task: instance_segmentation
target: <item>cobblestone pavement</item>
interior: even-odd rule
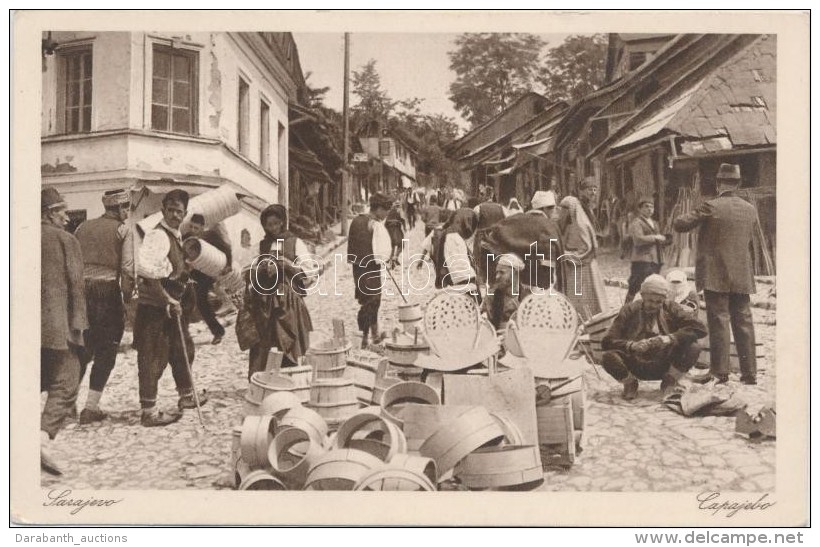
[[[203,322],[190,327],[196,344],[195,375],[198,387],[207,389],[210,399],[202,410],[205,426],[201,428],[195,411],[187,411],[178,423],[162,428],[145,428],[139,425],[136,354],[129,346],[131,333],[126,333],[124,347],[100,405],[111,417],[100,423],[82,426],[72,422],[53,443],[67,470],[63,477],[41,474],[43,488],[102,489],[224,489],[232,487],[229,468],[232,428],[241,423],[243,395],[246,387],[247,353],[239,350],[231,327],[221,345],[210,345],[211,336]],[[548,468],[542,490],[558,491],[697,491],[712,490],[773,491],[775,484],[775,440],[753,443],[735,434],[733,417],[685,418],[660,405],[659,382],[642,382],[638,399],[629,403],[620,399],[621,385],[590,364],[585,371],[588,406],[586,416],[585,449],[570,469]],[[317,336],[330,333],[332,318],[343,318],[349,334],[356,334],[356,308],[349,266],[336,259],[335,286],[332,260],[320,287],[327,296],[312,295],[307,298]],[[773,310],[753,309],[758,340],[764,342],[764,357],[759,363],[759,386],[741,386],[734,375],[730,383],[750,402],[773,402],[775,393],[774,314]],[[383,331],[398,325],[394,318],[401,299],[394,291],[382,301]],[[608,255],[601,258],[605,277],[627,278],[629,264]],[[160,382],[159,408],[176,405],[177,396],[168,370]],[[409,302],[427,302],[434,289],[412,292]],[[619,305],[625,291],[616,287],[606,287],[612,304]],[[425,269],[409,273],[414,286],[422,287]],[[417,249],[422,235],[420,226],[411,233],[411,249]],[[87,377],[78,398],[78,409],[84,404],[87,390]],[[232,324],[234,315],[221,319]]]

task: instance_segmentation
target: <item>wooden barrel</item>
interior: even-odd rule
[[[191,198],[188,209],[189,214],[187,218],[196,213],[202,214],[208,228],[212,227],[223,220],[236,214],[240,211],[241,205],[236,195],[236,190],[226,183],[218,188],[207,191]]]
[[[381,404],[382,397],[386,389],[395,384],[401,382],[401,379],[392,374],[389,369],[389,363],[386,359],[379,362],[375,378],[374,388],[372,392],[372,404],[377,405]]]
[[[315,411],[309,408],[298,406],[288,410],[277,423],[279,427],[293,427],[301,429],[309,433],[312,439],[319,444],[323,444],[328,431],[328,426],[324,419]]]
[[[268,456],[270,464],[275,476],[281,480],[292,489],[300,489],[304,486],[309,469],[325,452],[324,447],[313,440],[308,432],[294,427],[279,428],[269,448]]]
[[[239,490],[288,490],[285,484],[265,470],[259,470],[251,471],[244,479],[239,486]]]
[[[292,367],[283,367],[279,369],[279,375],[293,380],[294,387],[291,391],[299,398],[302,403],[308,402],[310,397],[310,387],[312,376],[312,369],[308,364],[304,365]]]
[[[357,349],[352,349],[349,353],[347,359],[347,367],[348,373],[353,379],[356,392],[356,396],[360,403],[367,405],[372,404],[373,396],[373,391],[375,386],[377,369],[380,361],[383,360],[382,356],[375,353]]]
[[[227,259],[224,253],[206,241],[198,238],[190,237],[183,242],[183,250],[185,254],[186,261],[191,268],[197,270],[214,279],[220,277],[227,264]]]
[[[378,408],[373,407],[361,410],[346,420],[338,429],[333,447],[340,449],[349,448],[360,448],[354,445],[359,440],[382,442],[387,445],[389,451],[380,459],[386,461],[407,450],[407,444],[403,432],[393,423],[380,416]],[[374,447],[376,452],[381,452],[378,447]]]
[[[310,405],[316,405],[345,402],[355,400],[356,394],[352,379],[340,378],[315,380],[310,387]]]
[[[496,441],[504,436],[504,432],[484,407],[472,407],[456,418],[442,425],[428,438],[421,445],[419,451],[421,455],[432,459],[436,462],[438,474],[438,481],[445,474],[452,470],[458,462],[474,450],[488,443]]]
[[[371,471],[361,478],[354,488],[354,491],[436,491],[435,484],[428,479],[425,475],[406,469],[400,467],[386,466]]]
[[[245,280],[242,274],[242,267],[237,263],[233,261],[231,269],[227,273],[219,275],[215,282],[229,295],[242,292],[245,287]]]
[[[358,450],[350,449],[338,449],[328,452],[318,459],[309,470],[305,486],[305,490],[352,490],[359,481],[371,470],[383,466],[383,462],[374,456]]]
[[[439,396],[435,389],[428,385],[420,382],[400,382],[391,386],[384,391],[380,403],[382,415],[388,420],[402,428],[404,422],[394,414],[394,408],[407,403],[436,405],[441,404]]]
[[[254,400],[250,393],[246,393],[243,398],[243,415],[246,416],[261,415],[261,402]]]
[[[437,476],[437,468],[434,460],[425,457],[412,455],[404,453],[399,453],[392,457],[389,461],[390,466],[402,468],[424,476],[433,484],[436,484]]]
[[[247,416],[243,422],[240,442],[241,446],[241,458],[252,468],[259,468],[267,465],[268,461],[267,455],[269,446],[272,440],[276,422],[272,416]]]
[[[398,306],[398,316],[400,322],[405,322],[420,321],[423,317],[423,315],[420,304],[417,303],[413,304],[402,304]]]
[[[346,401],[342,401],[334,403],[323,403],[309,404],[308,406],[323,418],[331,430],[335,429],[343,422],[359,410],[359,403],[355,398]]]
[[[242,427],[241,426],[237,427],[234,427],[232,431],[231,456],[231,465],[235,466],[237,460],[241,458],[241,441]]]
[[[268,394],[279,392],[290,392],[298,396],[302,402],[309,399],[309,386],[303,385],[298,385],[295,380],[288,376],[276,373],[276,371],[261,371],[253,374],[251,378],[249,388],[250,400],[258,401],[260,405],[262,401]]]
[[[327,345],[314,346],[309,349],[306,357],[313,368],[313,379],[339,378],[343,376],[347,365],[347,354],[353,345],[349,344],[339,347],[331,347]]]
[[[538,446],[505,446],[484,448],[476,450],[468,455],[455,467],[454,475],[461,483],[470,488],[482,489],[520,486],[526,484],[534,487],[543,482],[543,473]]]
[[[301,402],[298,396],[291,392],[276,392],[268,395],[264,398],[260,406],[260,414],[273,416],[278,419],[282,417],[287,411],[294,407],[301,406]]]

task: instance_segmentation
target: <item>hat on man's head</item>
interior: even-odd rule
[[[580,185],[580,189],[595,188],[599,188],[600,185],[594,176],[589,176],[584,178]]]
[[[665,296],[669,296],[670,285],[664,277],[658,274],[652,274],[645,279],[641,285],[640,291],[642,295],[649,294],[655,294]]]
[[[637,204],[638,207],[642,207],[645,203],[648,203],[654,205],[655,202],[653,197],[649,196],[643,196],[638,199]]]
[[[724,163],[720,165],[720,166],[716,176],[716,180],[730,180],[741,181],[740,165]]]
[[[540,209],[546,207],[552,207],[556,206],[556,200],[555,195],[553,191],[546,191],[540,190],[535,192],[531,201],[531,207],[534,209]]]
[[[46,187],[41,190],[41,212],[67,206],[66,203],[58,191],[52,187]]]
[[[108,190],[103,194],[102,201],[105,208],[114,207],[126,204],[130,204],[130,198],[125,189]]]
[[[370,208],[373,209],[378,208],[389,209],[392,207],[393,201],[390,197],[381,193],[375,193],[370,196],[369,201]]]

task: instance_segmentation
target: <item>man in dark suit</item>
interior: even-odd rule
[[[696,285],[698,290],[704,290],[711,349],[711,375],[720,383],[725,383],[729,378],[730,326],[735,338],[741,370],[741,383],[756,384],[755,336],[749,294],[755,293],[753,239],[758,223],[755,207],[735,194],[741,180],[739,165],[721,164],[717,175],[718,197],[705,202],[695,210],[675,219],[673,226],[676,231],[685,232],[699,227],[696,266]]]
[[[41,190],[41,391],[47,391],[48,395],[41,414],[41,469],[56,475],[62,475],[61,465],[51,450],[51,442],[62,428],[66,419],[76,411],[75,405],[80,379],[80,366],[78,355],[84,345],[83,332],[88,326],[83,276],[84,265],[80,243],[73,235],[64,230],[68,222],[67,205],[56,189],[49,187]]]

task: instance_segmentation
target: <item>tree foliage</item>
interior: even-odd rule
[[[358,122],[375,120],[386,121],[393,112],[397,104],[389,96],[386,90],[382,88],[380,76],[376,68],[376,59],[370,59],[360,70],[351,72],[352,93],[358,97],[358,103],[351,108],[351,114]]]
[[[448,53],[450,60],[450,68],[458,76],[450,86],[450,98],[456,108],[469,123],[476,126],[496,115],[516,99],[533,88],[539,67],[539,57],[545,42],[540,38],[531,34],[493,33],[470,33],[461,35],[455,39],[456,49]]]
[[[606,35],[601,34],[589,36],[575,35],[570,36],[560,45],[548,51],[539,72],[538,80],[543,88],[543,94],[554,101],[560,100],[571,101],[577,100],[601,86],[605,76],[605,69],[607,45]]]

